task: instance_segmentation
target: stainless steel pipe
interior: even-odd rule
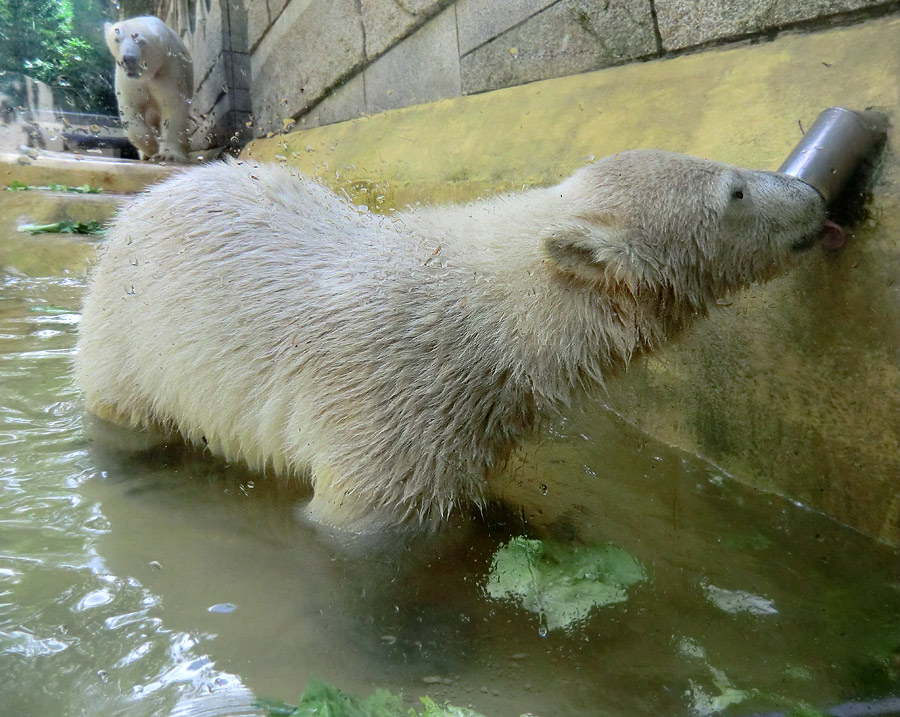
[[[832,202],[840,193],[846,183],[874,148],[886,135],[887,121],[884,115],[873,111],[859,112],[841,107],[831,107],[821,112],[777,172],[797,178],[815,188],[828,203]]]

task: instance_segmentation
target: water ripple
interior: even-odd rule
[[[111,529],[100,505],[85,499],[78,488],[97,474],[82,428],[80,399],[72,383],[71,374],[83,281],[74,279],[0,276],[0,385],[3,389],[0,413],[0,537],[0,657],[4,659],[0,698],[5,714],[164,714],[214,695],[197,714],[216,714],[227,690],[249,696],[237,677],[218,670],[199,648],[197,638],[166,629],[160,616],[160,600],[134,578],[112,575],[94,543]]]

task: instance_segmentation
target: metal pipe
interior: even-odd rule
[[[880,113],[872,111],[859,112],[841,107],[831,107],[822,111],[779,169],[779,173],[797,178],[816,189],[828,204],[838,196],[846,183],[870,153],[886,137],[887,123],[886,117]]]

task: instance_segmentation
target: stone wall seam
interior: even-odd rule
[[[422,27],[441,13],[451,6],[455,6],[457,0],[449,0],[438,4],[430,14],[423,14],[400,35],[393,44],[376,53],[369,55],[368,50],[365,50],[366,58],[369,64],[374,62],[389,52],[394,48],[403,43],[419,31]],[[365,23],[363,19],[362,23],[364,35],[364,40],[366,37],[365,32]],[[357,1],[361,12],[361,0]],[[406,9],[400,4],[400,8]]]
[[[366,60],[370,60],[367,49],[367,30],[362,7],[362,0],[356,0],[356,4],[357,12],[360,18],[362,31],[362,41],[363,53]],[[364,68],[359,72],[364,72]]]
[[[651,16],[657,47],[657,52],[661,57],[665,52],[659,25],[658,17],[656,7],[656,0],[649,0]]]
[[[544,13],[563,2],[563,0],[556,0],[556,1],[510,25],[497,34],[487,39],[478,45],[465,52],[460,55],[461,60],[497,40],[497,39],[529,22],[534,18]]]
[[[851,26],[874,18],[886,16],[900,11],[900,0],[887,0],[883,2],[811,16],[751,29],[742,30],[726,35],[712,36],[697,43],[675,47],[666,47],[664,39],[660,58],[668,58],[738,44],[742,42],[773,41],[782,33],[802,31],[811,32],[841,26]],[[654,10],[661,0],[653,0]],[[770,8],[774,7],[776,3],[771,3]]]
[[[200,93],[208,79],[209,79],[217,65],[223,58],[225,51],[220,51],[213,61],[208,67],[204,76],[194,87],[194,94],[195,96]]]

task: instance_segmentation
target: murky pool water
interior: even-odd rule
[[[802,702],[822,707],[853,701],[876,702],[899,691],[900,600],[897,554],[794,504],[741,486],[701,460],[658,445],[595,406],[549,428],[543,441],[514,460],[498,489],[516,507],[475,520],[458,520],[439,535],[350,542],[322,533],[295,517],[306,491],[197,454],[174,449],[132,458],[103,454],[84,437],[81,401],[70,380],[87,244],[51,237],[28,253],[0,240],[0,395],[0,713],[12,715],[232,715],[264,713],[252,706],[258,696],[296,701],[313,674],[358,696],[383,687],[414,701],[423,694],[493,716],[757,714],[789,711]],[[489,597],[484,589],[494,553],[511,538],[522,533],[567,546],[616,545],[641,563],[646,579],[627,589],[627,600],[599,608],[566,629],[544,630],[543,618],[514,603]]]

